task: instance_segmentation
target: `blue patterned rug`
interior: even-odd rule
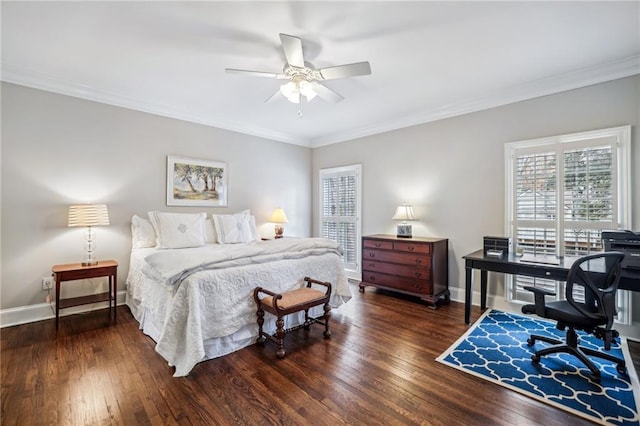
[[[519,392],[525,395],[600,424],[623,425],[640,425],[638,410],[640,403],[640,391],[637,377],[624,338],[619,345],[613,345],[609,353],[619,357],[623,355],[627,365],[627,375],[622,376],[617,373],[615,363],[590,357],[602,373],[601,384],[595,384],[588,380],[589,370],[576,358],[567,354],[556,354],[542,357],[539,366],[532,363],[531,356],[536,350],[549,345],[539,341],[532,347],[527,346],[527,339],[531,333],[558,337],[562,341],[566,332],[555,329],[555,323],[538,318],[508,313],[488,309],[479,320],[455,343],[444,353],[438,357],[437,361]],[[579,331],[579,344],[586,347],[602,349],[602,341]]]

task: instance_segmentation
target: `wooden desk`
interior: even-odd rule
[[[98,264],[90,266],[84,266],[80,263],[56,265],[52,267],[52,272],[55,279],[56,291],[56,330],[58,330],[59,322],[59,310],[75,306],[105,301],[109,301],[109,314],[111,317],[112,305],[113,300],[113,319],[116,323],[117,279],[117,270],[118,262],[111,260],[98,262]],[[108,277],[109,281],[109,291],[103,293],[64,299],[60,300],[60,293],[61,283],[67,281],[95,278],[98,277]]]
[[[473,268],[481,271],[481,310],[486,309],[487,277],[489,271],[540,278],[544,278],[561,281],[565,281],[572,264],[580,257],[571,257],[567,256],[559,259],[559,265],[524,262],[512,252],[505,257],[486,256],[482,249],[462,257],[465,261],[465,323],[469,325],[470,319],[472,296]],[[631,272],[624,269],[618,288],[623,290],[640,291],[640,272]]]

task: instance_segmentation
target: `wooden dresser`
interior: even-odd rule
[[[362,237],[362,281],[359,286],[362,293],[365,286],[373,286],[419,297],[428,303],[430,307],[436,308],[439,300],[443,299],[446,304],[450,301],[450,293],[448,287],[448,239],[419,237],[407,238],[398,238],[393,235],[384,235],[380,234]]]

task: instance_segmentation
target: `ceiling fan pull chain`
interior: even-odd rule
[[[302,106],[303,102],[303,97],[299,95],[298,112],[298,114],[299,118],[303,118]]]

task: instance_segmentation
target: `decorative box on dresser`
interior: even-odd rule
[[[446,304],[450,301],[450,293],[448,287],[448,239],[440,238],[415,237],[411,238],[399,238],[393,235],[386,235],[381,234],[362,237],[362,281],[359,286],[361,293],[366,286],[373,286],[419,297],[435,309],[439,300],[443,299]]]

